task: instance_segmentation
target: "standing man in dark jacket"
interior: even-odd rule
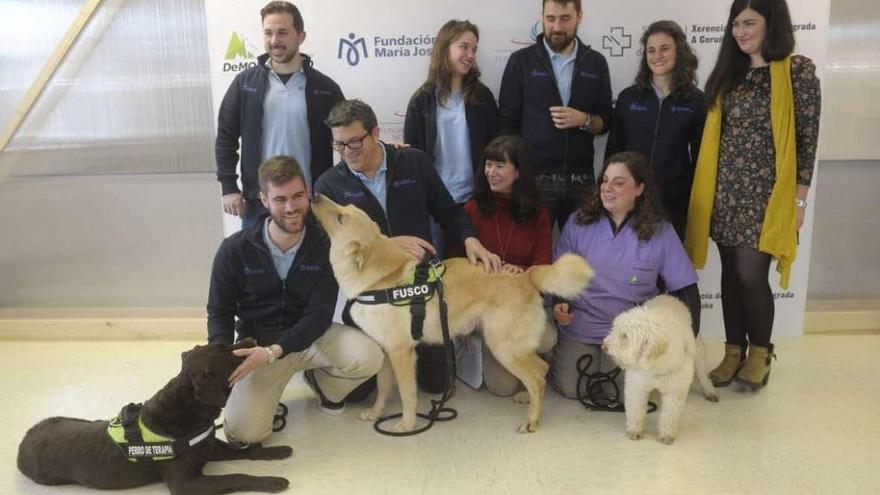
[[[489,271],[498,271],[501,266],[500,258],[486,249],[477,238],[477,233],[463,209],[454,202],[427,154],[415,148],[396,149],[379,141],[380,131],[375,114],[367,104],[359,100],[346,100],[336,105],[326,120],[333,136],[333,145],[343,160],[322,175],[315,184],[315,194],[322,194],[342,205],[354,204],[366,212],[379,226],[383,234],[389,237],[418,260],[436,251],[429,241],[430,236],[429,218],[434,218],[446,232],[452,232],[461,240],[471,263],[482,262]],[[442,392],[446,376],[446,367],[442,346],[419,346],[417,376],[420,387],[427,392]]]
[[[329,240],[310,214],[309,199],[301,169],[293,157],[279,156],[266,161],[259,169],[260,198],[269,214],[260,217],[248,227],[224,240],[217,253],[213,265],[208,303],[208,338],[211,343],[231,344],[236,338],[254,337],[261,346],[233,351],[246,359],[228,379],[234,385],[225,409],[225,434],[232,444],[258,442],[271,435],[276,407],[285,387],[295,372],[303,370],[307,382],[318,395],[321,411],[339,415],[344,409],[344,400],[349,393],[379,371],[385,355],[375,342],[359,330],[331,322],[338,289],[329,261]]]
[[[257,65],[237,75],[223,99],[218,116],[218,129],[215,146],[218,180],[221,184],[224,212],[243,218],[243,229],[265,212],[258,197],[257,172],[260,163],[273,156],[286,155],[295,157],[302,166],[307,187],[311,189],[314,180],[332,166],[331,136],[323,121],[334,104],[344,99],[341,89],[334,81],[312,67],[311,59],[298,51],[306,36],[302,16],[297,7],[287,1],[271,1],[261,11],[265,46],[267,53],[259,56]],[[239,138],[241,142],[241,177],[243,192],[238,187],[236,169],[239,159]]]
[[[500,88],[499,109],[501,134],[519,134],[532,148],[538,184],[542,200],[561,228],[568,216],[579,204],[594,182],[593,161],[594,152],[593,143],[594,136],[606,132],[610,125],[612,116],[611,87],[608,65],[603,55],[581,42],[577,36],[577,29],[582,19],[581,0],[544,0],[542,10],[543,33],[533,45],[514,52],[507,63]]]

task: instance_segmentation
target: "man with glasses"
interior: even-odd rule
[[[325,122],[331,130],[334,148],[343,158],[338,164],[323,174],[315,183],[315,194],[322,194],[342,205],[354,204],[366,212],[379,226],[382,232],[415,257],[419,259],[437,253],[431,242],[429,219],[434,218],[446,232],[453,232],[464,245],[467,256],[473,264],[482,263],[488,271],[498,271],[502,265],[499,256],[488,251],[477,238],[477,232],[460,206],[455,203],[439,176],[429,156],[416,148],[398,149],[379,140],[380,132],[375,114],[367,104],[359,100],[345,100],[334,106]],[[418,346],[418,383],[425,392],[441,393],[445,383],[445,361],[442,346]]]
[[[333,105],[344,99],[341,89],[332,79],[312,68],[312,59],[298,50],[306,36],[302,15],[295,5],[284,1],[271,1],[261,11],[266,53],[258,57],[257,65],[238,74],[229,88],[220,107],[215,148],[218,180],[221,184],[224,212],[242,217],[243,229],[266,212],[258,198],[257,169],[264,160],[277,155],[292,155],[302,166],[306,187],[311,189],[314,180],[332,166],[332,151],[329,144],[330,134],[323,122]],[[236,169],[239,158],[239,139],[241,143],[241,177],[243,193],[238,187]]]

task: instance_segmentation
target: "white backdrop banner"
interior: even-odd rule
[[[386,0],[329,2],[318,0],[294,1],[301,11],[307,36],[300,50],[312,57],[316,68],[337,81],[347,98],[359,98],[371,105],[377,114],[384,141],[401,141],[406,106],[411,95],[425,79],[433,41],[439,27],[449,19],[468,19],[480,28],[480,42],[477,58],[483,81],[497,97],[503,71],[510,53],[532,43],[541,29],[541,9],[538,0],[424,0],[413,2]],[[641,54],[638,40],[646,27],[655,20],[670,19],[681,25],[700,60],[699,75],[701,87],[713,65],[719,48],[730,2],[628,0],[603,2],[583,1],[584,18],[579,30],[580,39],[607,57],[614,96],[633,82]],[[264,52],[259,12],[266,0],[206,0],[212,90],[216,111],[235,74],[256,64],[256,57]],[[806,300],[813,213],[811,192],[806,222],[801,232],[801,240],[788,291],[779,289],[777,273],[771,268],[771,281],[777,303],[774,335],[801,335]],[[830,0],[788,1],[796,33],[796,52],[808,56],[815,62],[821,79],[826,60]],[[723,335],[720,295],[720,267],[716,248],[710,247],[707,267],[700,272],[700,285],[703,301],[703,328],[706,335]],[[605,137],[597,139],[595,166],[601,166]],[[237,222],[226,214],[224,224],[227,235],[237,229]]]

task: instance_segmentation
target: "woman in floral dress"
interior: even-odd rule
[[[807,197],[814,167],[820,115],[820,90],[814,63],[806,57],[792,54],[794,47],[792,24],[785,0],[735,0],[732,5],[718,60],[707,82],[706,97],[711,109],[706,123],[690,206],[685,244],[696,267],[704,266],[708,234],[718,245],[722,266],[721,294],[726,337],[725,357],[710,375],[716,386],[726,386],[735,380],[754,390],[767,384],[774,347],[771,338],[774,316],[774,301],[768,278],[771,261],[775,258],[783,287],[787,287],[790,267],[796,252],[798,231],[803,223]]]

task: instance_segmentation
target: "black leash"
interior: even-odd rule
[[[446,402],[454,396],[455,392],[454,382],[457,372],[453,345],[449,334],[448,319],[448,309],[444,293],[443,281],[438,279],[436,283],[436,290],[439,298],[440,318],[447,368],[445,389],[439,400],[431,400],[432,407],[428,414],[417,413],[417,417],[428,420],[428,424],[409,432],[394,432],[382,429],[380,425],[390,420],[402,417],[402,413],[385,416],[376,420],[373,427],[378,433],[390,436],[401,437],[410,436],[422,433],[431,428],[435,422],[448,421],[457,418],[457,410],[445,406]]]
[[[588,372],[594,360],[594,356],[585,354],[578,359],[576,365],[578,373],[577,390],[577,399],[588,411],[626,412],[622,401],[619,387],[615,381],[622,371],[618,366],[607,373],[599,371]],[[649,401],[647,413],[651,413],[657,410],[657,405]],[[610,393],[606,390],[610,389]]]

